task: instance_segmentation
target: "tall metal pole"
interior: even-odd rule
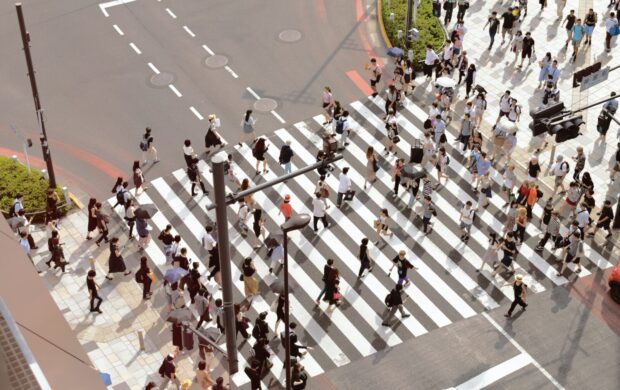
[[[288,262],[288,233],[285,229],[283,236],[284,258],[284,263],[283,267],[284,279],[285,309],[284,308],[285,343],[285,360],[286,382],[286,390],[291,390],[292,386],[291,379],[292,381],[290,348],[290,321],[289,298],[289,285]]]
[[[227,208],[224,162],[228,159],[224,153],[219,153],[211,158],[212,164],[214,191],[215,195],[217,234],[217,242],[222,283],[224,321],[226,340],[226,348],[228,357],[229,375],[232,375],[238,372],[238,361],[237,357],[235,319],[232,275],[230,263]]]
[[[407,0],[406,28],[405,35],[406,48],[408,49],[412,46],[411,45],[409,38],[409,31],[411,30],[412,26],[412,18],[413,0]]]
[[[49,176],[49,186],[56,189],[56,181],[52,161],[51,154],[48,143],[43,115],[43,111],[41,107],[32,61],[30,51],[29,40],[30,42],[28,31],[27,33],[21,3],[15,3],[22,38],[23,48],[25,54],[29,77],[38,119],[41,127],[41,134],[40,138],[41,142],[43,156],[46,163]]]

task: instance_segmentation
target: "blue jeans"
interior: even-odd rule
[[[290,161],[286,163],[284,163],[284,174],[290,174],[292,171],[292,165]]]

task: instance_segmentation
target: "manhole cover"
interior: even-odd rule
[[[254,109],[261,112],[268,112],[276,109],[278,105],[276,101],[274,99],[266,98],[261,98],[254,103]]]
[[[299,41],[302,37],[302,35],[300,31],[292,29],[288,29],[280,32],[278,36],[279,39],[284,42],[290,43]]]
[[[151,76],[150,81],[154,86],[162,87],[170,84],[174,81],[174,77],[171,73],[162,72],[161,73]]]
[[[217,54],[207,58],[205,61],[205,65],[210,68],[220,68],[226,66],[228,63],[228,59],[226,56]]]

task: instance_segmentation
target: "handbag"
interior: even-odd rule
[[[392,140],[393,143],[396,144],[400,142],[400,137],[397,135],[393,137]]]
[[[620,34],[620,25],[619,27],[616,23],[615,27],[614,25],[609,32],[609,33],[612,37]]]
[[[376,159],[373,159],[373,171],[376,172],[379,170],[379,165]]]
[[[374,220],[373,225],[374,228],[377,229],[378,229],[380,225],[380,221],[378,220]]]
[[[349,201],[353,200],[355,194],[355,190],[350,190],[345,193],[344,198],[345,201]]]
[[[342,298],[342,294],[338,292],[335,292],[333,296],[333,299],[336,300],[340,300]]]

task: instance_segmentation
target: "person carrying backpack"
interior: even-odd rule
[[[149,162],[148,157],[151,156],[153,160],[153,164],[159,162],[157,151],[153,144],[154,139],[151,134],[151,128],[146,126],[145,133],[139,145],[140,149],[142,152],[142,156],[143,166]]]
[[[126,210],[128,201],[129,200],[131,195],[127,189],[129,184],[128,181],[123,181],[121,185],[117,187],[116,196],[115,194],[116,200],[116,204],[111,208],[114,209],[119,205],[122,205]]]
[[[281,147],[280,152],[279,159],[279,163],[284,166],[284,175],[290,174],[292,171],[292,163],[291,161],[294,156],[294,152],[292,150],[291,146],[291,141],[287,140],[285,144]]]
[[[386,297],[385,302],[389,310],[382,323],[383,326],[390,326],[388,321],[394,316],[397,310],[400,311],[402,318],[405,319],[411,315],[405,312],[403,306],[404,302],[402,298],[403,290],[403,284],[397,284]]]
[[[340,142],[339,149],[343,151],[345,147],[349,145],[349,142],[347,142],[347,139],[350,134],[350,126],[348,120],[350,114],[348,110],[344,110],[342,114],[336,121],[335,130],[336,134],[340,134]]]
[[[9,218],[14,218],[18,216],[19,215],[19,211],[24,209],[22,201],[23,197],[23,195],[19,193],[16,195],[12,205],[9,211]]]
[[[553,169],[553,174],[555,178],[554,187],[551,197],[555,196],[557,190],[561,186],[561,190],[559,193],[560,196],[566,193],[566,189],[563,184],[564,179],[569,172],[570,168],[568,162],[564,161],[562,155],[558,155],[556,159],[556,163]]]

